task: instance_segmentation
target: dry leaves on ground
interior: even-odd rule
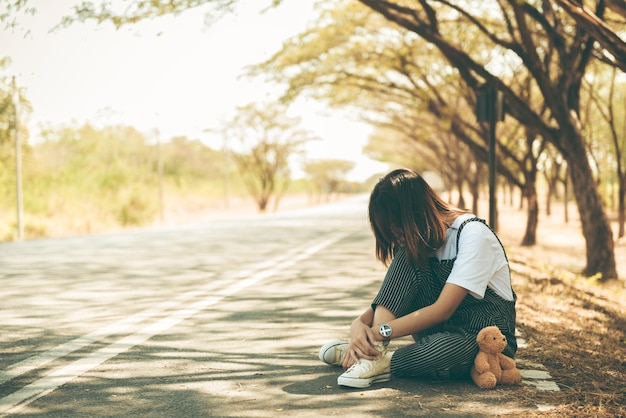
[[[535,405],[552,405],[556,407],[547,411],[538,412],[533,416],[564,417],[615,417],[626,416],[626,291],[623,281],[613,281],[600,285],[567,271],[542,271],[525,259],[512,256],[511,262],[514,284],[518,297],[518,327],[527,338],[528,346],[523,352],[523,358],[545,365],[560,388],[561,392],[523,391],[527,401]]]

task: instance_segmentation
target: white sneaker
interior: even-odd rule
[[[346,352],[348,346],[348,342],[341,340],[335,340],[326,344],[320,349],[319,354],[319,359],[327,364],[335,366],[339,366],[341,365]]]
[[[369,360],[363,359],[351,366],[348,370],[338,377],[338,384],[344,386],[359,388],[364,388],[369,387],[373,383],[390,381],[391,376],[390,369],[391,353],[387,353],[385,350],[380,357],[374,360]]]

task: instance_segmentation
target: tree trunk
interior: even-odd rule
[[[552,202],[557,196],[558,173],[555,169],[555,172],[551,173],[546,173],[547,190],[546,191],[545,212],[548,217],[551,215],[552,211],[551,212],[552,206]]]
[[[563,198],[564,206],[564,220],[565,224],[569,224],[569,209],[568,211],[569,204],[569,176],[566,176],[566,178],[564,182],[563,181],[564,187],[564,194]]]
[[[468,182],[472,199],[472,206],[471,211],[479,217],[478,210],[479,210],[478,205],[479,200],[480,196],[480,181],[481,173],[478,169],[476,175],[471,178]]]
[[[471,187],[472,205],[472,213],[477,214],[478,214],[479,209],[479,205],[478,204],[480,195],[479,192],[479,188],[477,184],[476,187]]]
[[[258,211],[263,213],[267,211],[271,194],[270,194],[263,190],[261,190],[257,196],[256,199],[258,210]]]
[[[584,154],[578,156],[579,161],[568,161],[573,189],[577,202],[582,227],[582,231],[586,241],[586,255],[587,265],[583,271],[584,275],[591,276],[597,274],[601,274],[600,280],[604,280],[618,278],[617,273],[614,254],[614,243],[610,224],[604,210],[601,199],[596,186],[593,174]]]
[[[526,193],[525,193],[528,205],[527,206],[527,221],[525,234],[521,243],[522,246],[532,246],[536,244],[536,237],[538,222],[539,212],[538,197],[535,182],[530,182],[530,181],[526,183]]]
[[[626,176],[619,176],[618,197],[618,238],[622,238],[625,234],[626,210],[625,206],[626,192]]]
[[[550,217],[551,213],[551,205],[553,196],[553,192],[554,188],[550,181],[547,186],[546,197],[546,199],[545,203],[546,207],[545,212],[546,212],[546,216]]]
[[[457,180],[457,186],[459,195],[458,196],[457,207],[461,208],[465,208],[465,203],[463,187],[463,181],[461,180]]]

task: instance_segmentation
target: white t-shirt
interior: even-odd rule
[[[478,221],[469,222],[464,226],[460,236],[459,251],[456,255],[456,250],[458,229],[465,220],[476,217],[472,214],[465,214],[458,217],[447,231],[446,243],[436,251],[436,257],[440,260],[452,259],[456,256],[456,260],[447,281],[468,290],[471,295],[477,299],[483,299],[487,287],[491,288],[496,294],[509,301],[513,301],[513,294],[510,281],[510,270],[502,247],[494,233],[485,225]]]

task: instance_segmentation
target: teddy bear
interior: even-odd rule
[[[507,345],[507,339],[501,332],[497,326],[490,326],[482,329],[478,334],[476,340],[479,347],[479,351],[475,359],[473,367],[471,369],[471,378],[478,387],[485,389],[490,389],[495,387],[497,383],[506,384],[517,384],[521,382],[521,373],[517,368],[514,360],[502,354],[502,352]]]

